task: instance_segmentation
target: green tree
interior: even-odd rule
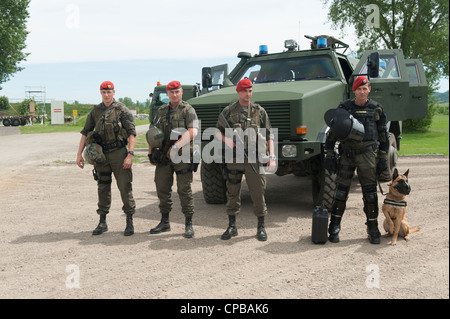
[[[125,98],[119,98],[118,101],[122,103],[129,108],[133,106],[133,102],[131,98],[127,97],[123,97]]]
[[[358,39],[359,52],[369,49],[403,49],[404,57],[422,59],[426,69],[428,82],[433,89],[441,77],[449,77],[449,4],[447,0],[323,0],[326,4],[330,3],[328,16],[334,28],[339,28],[343,34],[344,28],[351,24],[354,28]]]
[[[9,101],[7,97],[5,96],[0,96],[0,110],[6,110],[8,107]]]
[[[33,99],[24,99],[18,106],[16,109],[19,114],[21,115],[25,115],[29,113],[29,106],[31,101],[33,101]]]
[[[25,53],[22,51],[26,48],[25,41],[29,32],[26,29],[26,19],[29,17],[28,8],[30,0],[1,0],[0,3],[0,84],[9,80],[10,76],[15,73],[24,69],[17,64],[25,60],[29,53]]]

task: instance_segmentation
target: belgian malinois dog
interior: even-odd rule
[[[409,234],[419,231],[421,227],[410,228],[407,220],[405,216],[406,215],[407,205],[406,196],[410,194],[411,188],[408,182],[409,169],[402,175],[398,175],[398,171],[395,167],[391,183],[388,184],[389,190],[382,206],[382,210],[386,218],[383,224],[384,229],[388,234],[393,235],[390,244],[395,246],[398,236],[404,237],[405,240],[409,240]]]

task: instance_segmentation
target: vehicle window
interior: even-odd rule
[[[254,83],[281,82],[334,78],[338,75],[330,56],[325,55],[323,56],[301,57],[275,60],[265,61],[255,61],[247,65],[247,67],[242,70],[236,81],[236,83],[244,78],[248,78]]]
[[[397,79],[401,77],[399,70],[397,58],[395,55],[380,55],[379,68],[379,74],[378,79]],[[367,74],[367,65],[365,64],[362,69],[360,73],[363,74]]]
[[[224,71],[222,70],[215,70],[217,71],[213,71],[212,76],[212,85],[215,86],[219,85],[223,85],[224,77]]]
[[[155,105],[157,106],[161,106],[162,105],[170,102],[170,100],[167,94],[168,93],[162,92],[158,95]]]
[[[414,63],[407,63],[406,66],[408,75],[408,79],[411,84],[419,84],[420,82],[419,71],[418,73],[417,65]]]

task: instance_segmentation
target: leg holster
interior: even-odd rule
[[[99,172],[94,169],[93,172],[94,180],[96,180],[98,184],[111,184],[112,182],[112,172]]]
[[[242,180],[243,174],[245,172],[236,170],[229,170],[224,164],[224,174],[227,181],[233,184],[240,184]]]

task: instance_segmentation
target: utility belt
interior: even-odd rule
[[[102,143],[101,145],[104,151],[105,150],[111,150],[113,149],[125,147],[127,144],[127,140],[119,140],[121,141],[116,141],[112,143],[108,144],[104,144]]]
[[[347,147],[343,146],[343,152],[347,157],[352,158],[356,155],[358,155],[372,151],[376,151],[378,149],[378,145],[375,143],[360,149],[354,149],[351,147]]]

